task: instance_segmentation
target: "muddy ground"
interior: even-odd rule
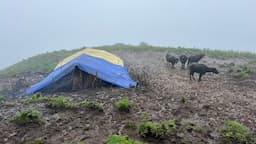
[[[15,84],[19,81],[24,83],[20,89],[12,93],[7,100],[10,104],[0,104],[0,143],[15,144],[23,143],[38,138],[43,138],[48,144],[53,144],[84,141],[88,144],[101,144],[105,142],[108,135],[117,133],[127,135],[134,139],[142,141],[151,144],[167,144],[176,143],[209,144],[221,143],[219,131],[226,120],[235,120],[240,122],[250,128],[251,130],[256,131],[256,83],[255,76],[245,79],[236,79],[230,76],[228,72],[230,65],[245,64],[251,63],[246,59],[220,59],[212,58],[207,56],[202,59],[200,63],[206,63],[207,65],[217,67],[220,72],[218,75],[208,73],[203,78],[201,82],[194,81],[190,81],[188,75],[188,71],[180,69],[180,63],[172,70],[165,62],[165,56],[166,52],[146,51],[111,51],[123,58],[132,76],[142,80],[142,83],[146,86],[140,86],[135,89],[125,89],[112,87],[108,88],[101,88],[89,89],[73,92],[52,94],[54,95],[63,95],[71,97],[75,101],[80,101],[84,99],[91,99],[100,101],[104,103],[104,113],[93,111],[77,109],[78,110],[55,110],[47,108],[44,103],[30,104],[24,104],[21,102],[22,98],[17,91],[21,93],[29,85],[43,78],[46,74],[39,73],[22,75],[10,78],[5,78],[0,80],[0,84],[1,88],[15,88]],[[124,128],[125,123],[129,120],[133,120],[139,123],[146,114],[147,119],[154,121],[163,121],[172,118],[176,121],[177,127],[177,131],[171,136],[162,140],[148,139],[141,138],[135,130]],[[9,120],[18,112],[29,108],[36,109],[43,113],[46,122],[43,126],[33,125],[18,126]],[[134,104],[130,113],[120,113],[113,107],[113,103],[124,96],[128,96]],[[198,130],[190,130],[183,128],[188,124],[194,124]]]

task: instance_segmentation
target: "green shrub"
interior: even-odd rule
[[[63,143],[66,144],[86,144],[86,142],[70,142],[68,143]]]
[[[41,138],[38,138],[34,140],[31,140],[25,143],[26,144],[46,144],[46,141]]]
[[[103,112],[104,107],[103,109],[103,103],[100,103],[96,101],[83,100],[85,101],[80,102],[80,106],[88,109],[95,110],[102,112]]]
[[[62,96],[60,96],[50,99],[49,103],[48,104],[49,107],[54,108],[65,108],[69,109],[78,108],[78,105],[75,103],[69,101],[66,97]]]
[[[36,95],[32,95],[32,96],[28,98],[23,101],[25,104],[34,103],[46,102],[50,100],[50,98],[45,96],[43,96],[39,94],[34,94]]]
[[[250,75],[251,74],[256,71],[255,70],[255,69],[247,65],[240,65],[232,67],[231,67],[229,71],[231,74],[232,72],[233,77],[238,78],[248,78]]]
[[[29,123],[43,124],[44,122],[42,116],[40,112],[36,110],[35,110],[30,109],[26,110],[17,114],[16,115],[13,119],[14,122],[20,125],[23,125]]]
[[[0,96],[0,104],[3,103],[4,99],[4,97],[2,96]]]
[[[201,132],[204,130],[196,125],[197,124],[192,123],[188,123],[184,125],[180,128],[183,132],[185,130],[190,132],[194,131],[197,132]]]
[[[129,99],[128,97],[125,97],[121,99],[115,103],[115,107],[119,108],[117,109],[121,111],[125,111],[129,112],[132,106],[132,104]]]
[[[136,129],[137,129],[137,125],[135,121],[130,120],[129,119],[126,123],[125,127],[127,128]]]
[[[15,104],[14,102],[10,102],[6,101],[2,103],[4,104],[3,105],[8,107],[12,107],[16,105]]]
[[[110,135],[107,140],[107,144],[144,144],[142,142],[136,141],[130,139],[126,136],[120,135]]]
[[[170,134],[175,130],[176,126],[175,122],[173,122],[175,121],[171,119],[169,120],[161,123],[153,122],[149,121],[143,122],[139,125],[139,135],[143,137],[151,137],[158,138],[166,136]]]
[[[234,121],[226,121],[223,129],[221,130],[222,134],[222,138],[228,143],[246,144],[255,144],[256,142],[252,137],[252,132],[245,126],[244,126],[238,122]]]

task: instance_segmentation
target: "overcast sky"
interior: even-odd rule
[[[137,44],[143,41],[152,45],[193,47],[219,49],[226,49],[252,51],[256,52],[256,0],[71,0],[0,0],[0,69],[17,62],[25,58],[44,52],[62,49],[69,49],[78,48],[84,46],[95,46],[118,43]]]

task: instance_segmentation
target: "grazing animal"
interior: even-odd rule
[[[171,55],[168,53],[166,55],[166,60],[167,62],[172,64],[172,68],[174,68],[174,65],[178,63],[179,59],[175,56]]]
[[[216,74],[217,74],[219,73],[216,68],[212,67],[208,67],[205,65],[204,64],[192,63],[189,67],[189,71],[190,79],[190,81],[192,76],[195,81],[194,74],[194,73],[198,73],[199,74],[199,78],[198,81],[201,81],[201,77],[206,73],[208,72],[212,72]]]
[[[181,64],[181,69],[185,69],[185,65],[188,59],[186,55],[184,55],[184,54],[179,57],[179,58],[182,65]]]
[[[194,62],[198,62],[206,55],[204,54],[200,54],[196,55],[193,55],[188,58],[188,64],[186,65],[188,65]]]

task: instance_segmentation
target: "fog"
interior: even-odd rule
[[[142,41],[152,45],[163,46],[175,46],[204,48],[230,50],[247,51],[256,52],[256,1],[254,0],[154,0],[131,0],[127,1],[115,0],[77,0],[73,1],[67,0],[43,0],[39,1],[25,0],[1,0],[0,3],[0,69],[8,66],[28,57],[44,52],[65,49],[72,49],[84,46],[93,46],[108,45],[117,43],[138,44]]]

